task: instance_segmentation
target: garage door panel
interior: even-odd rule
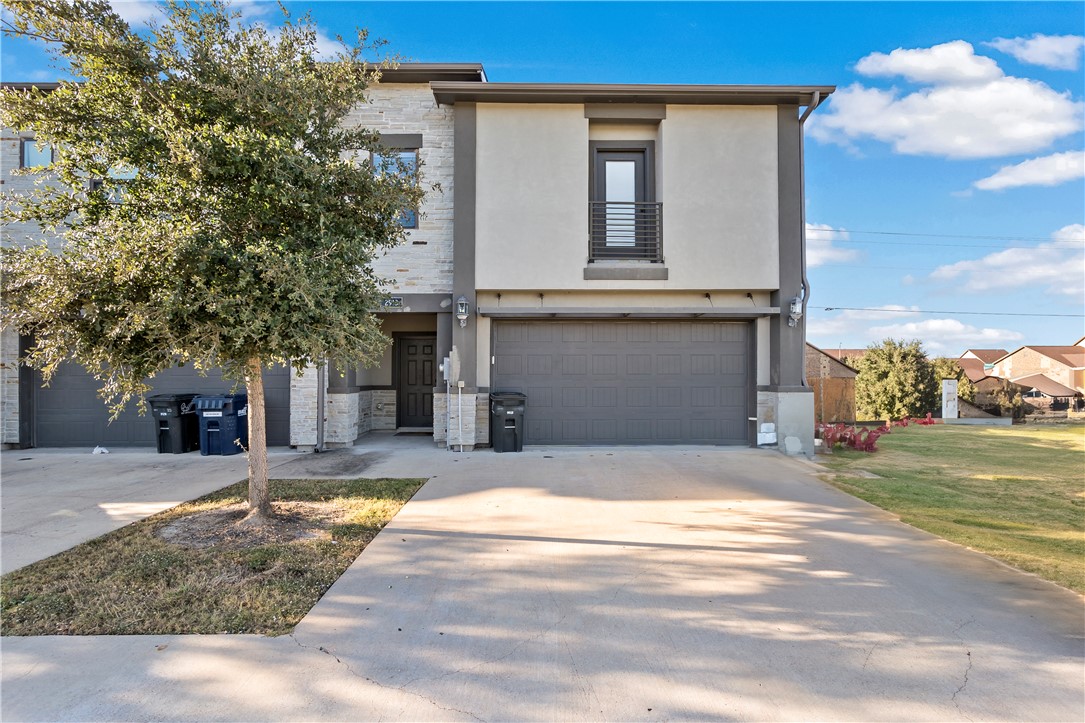
[[[749,349],[747,323],[676,321],[500,321],[495,321],[495,363],[492,381],[495,390],[524,391],[528,396],[525,426],[527,444],[679,443],[746,444],[747,424]],[[501,363],[511,357],[530,360],[518,366]]]
[[[580,419],[571,420],[567,419],[561,421],[561,428],[562,432],[560,441],[567,444],[582,444],[587,438],[587,424],[586,420]]]
[[[141,416],[137,403],[131,402],[115,421],[109,422],[110,413],[106,403],[97,395],[101,384],[76,363],[66,363],[59,368],[48,387],[35,387],[33,412],[35,443],[38,447],[155,446],[155,422],[149,414]],[[190,367],[179,367],[164,371],[148,381],[152,388],[148,395],[179,393],[213,394],[232,393],[233,383],[222,379],[221,372],[212,369],[205,375]],[[285,367],[275,367],[264,372],[268,443],[277,446],[289,444],[289,370]]]

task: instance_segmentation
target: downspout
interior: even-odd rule
[[[801,251],[802,308],[802,323],[803,349],[806,349],[806,335],[807,307],[810,294],[810,286],[807,274],[806,251],[805,178],[805,156],[803,127],[807,119],[822,102],[820,91],[813,91],[811,101],[799,119],[800,131],[799,143],[801,164],[800,183],[800,218],[802,238]],[[808,386],[808,382],[804,373],[801,378],[803,386]]]
[[[317,366],[317,394],[316,443],[314,451],[318,453],[323,451],[324,446],[326,407],[326,362]]]

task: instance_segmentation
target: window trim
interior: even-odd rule
[[[45,168],[52,165],[55,161],[55,148],[50,144],[45,144],[49,151],[49,164],[31,166],[26,164],[26,148],[27,144],[37,145],[37,140],[34,138],[20,138],[19,159],[19,168]]]
[[[589,201],[605,201],[604,197],[599,197],[599,192],[602,187],[598,185],[597,168],[601,155],[610,152],[618,153],[623,152],[644,154],[644,175],[645,195],[644,202],[656,202],[655,144],[654,140],[643,140],[641,141],[589,141]]]
[[[403,145],[399,146],[387,144],[383,142],[386,136],[382,135],[382,149],[370,151],[370,161],[376,173],[378,169],[378,157],[396,155],[409,152],[414,154],[414,167],[416,173],[420,162],[420,146]],[[400,224],[401,228],[409,230],[419,230],[419,208],[406,208],[401,211],[401,217],[410,212],[412,221],[410,226],[404,223]],[[411,139],[417,137],[420,145],[421,134],[387,134],[390,138],[407,137]]]

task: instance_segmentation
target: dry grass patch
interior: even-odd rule
[[[879,438],[877,453],[839,452],[818,461],[836,473],[829,481],[841,489],[899,515],[903,521],[957,543],[971,547],[1075,591],[1085,594],[1085,500],[1081,494],[1085,481],[1085,425],[989,427],[939,426],[928,427],[910,426]]]
[[[289,632],[423,483],[422,479],[359,479],[351,480],[271,480],[271,492],[277,520],[260,530],[236,525],[244,515],[247,483],[239,483],[150,517],[4,576],[0,581],[0,620],[4,635],[36,635],[264,633],[272,636]]]

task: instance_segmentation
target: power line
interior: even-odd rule
[[[985,235],[947,234],[939,234],[912,232],[885,231],[841,229],[837,232],[873,234],[880,235],[901,236],[935,238],[947,238],[1016,241],[1052,241],[1050,237],[1003,236]]]
[[[1036,250],[1036,246],[1018,246],[983,244],[959,244],[937,243],[911,242],[892,241],[858,240],[833,238],[829,240],[832,243],[874,245],[917,246],[947,248],[959,248],[982,249],[987,248],[1005,250],[1015,249]]]
[[[814,307],[826,311],[842,311],[846,310],[891,313],[918,314],[943,314],[966,315],[1011,316],[1057,318],[1085,318],[1085,314],[1047,314],[1012,312],[953,311],[939,310],[898,309],[878,308],[868,308],[827,306],[829,307]]]

